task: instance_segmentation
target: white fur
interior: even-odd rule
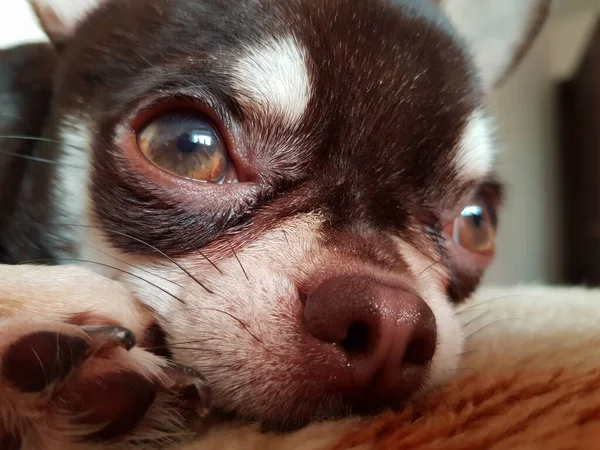
[[[52,209],[55,213],[53,220],[56,225],[53,229],[53,236],[61,242],[74,242],[82,244],[88,241],[87,237],[89,222],[89,185],[91,165],[90,148],[92,137],[87,125],[89,119],[82,117],[67,116],[62,121],[59,129],[61,144],[61,155],[58,161],[56,182],[53,187],[55,191],[51,198],[58,203]],[[81,255],[81,248],[76,252]],[[59,255],[65,257],[74,255]]]
[[[57,225],[52,227],[52,238],[58,240],[54,244],[70,242],[76,246],[73,253],[58,254],[58,258],[66,258],[65,263],[78,263],[109,278],[117,278],[120,273],[131,271],[130,264],[110,252],[110,245],[106,241],[106,234],[93,218],[90,195],[91,159],[91,144],[94,137],[89,125],[90,119],[84,116],[66,116],[58,127],[62,143],[53,198],[58,203],[51,209],[54,213],[53,222]],[[68,258],[75,258],[82,261],[73,261]]]
[[[441,265],[431,265],[435,262],[426,257],[419,251],[410,245],[395,238],[403,258],[409,266],[410,272],[416,276],[418,293],[431,309],[435,316],[438,334],[436,351],[432,360],[428,380],[428,388],[436,387],[450,378],[456,371],[463,348],[464,337],[460,324],[446,295],[444,287],[440,280]]]
[[[492,168],[495,161],[496,151],[492,134],[491,121],[480,108],[473,112],[466,125],[457,149],[456,160],[456,167],[459,177],[468,180],[476,180],[486,176]]]
[[[281,117],[286,123],[293,125],[301,119],[311,98],[311,88],[306,53],[299,42],[293,36],[284,38],[275,39],[250,49],[237,63],[233,69],[235,80],[235,88],[239,91],[243,102],[250,102],[250,106],[258,105],[265,110],[265,114],[275,114]]]

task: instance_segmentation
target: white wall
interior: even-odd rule
[[[24,42],[45,40],[45,36],[39,28],[36,23],[26,0],[0,0],[0,47],[4,47]]]
[[[486,283],[499,285],[523,282],[536,282],[555,283],[559,277],[561,250],[560,208],[558,204],[560,193],[556,112],[554,108],[556,84],[558,80],[569,76],[577,65],[600,12],[600,0],[558,0],[552,17],[530,53],[509,81],[490,98],[490,105],[498,120],[502,150],[499,160],[499,172],[507,185],[507,204],[501,216],[497,258],[486,278]]]

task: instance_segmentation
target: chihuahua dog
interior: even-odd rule
[[[0,448],[71,448],[110,444],[116,448],[166,443],[179,437],[184,428],[222,414],[259,422],[276,430],[298,427],[312,420],[400,408],[405,402],[447,380],[457,368],[463,337],[452,307],[472,293],[493,256],[501,188],[495,177],[493,126],[484,106],[485,95],[499,83],[531,46],[551,5],[544,0],[30,0],[50,43],[17,47],[0,53],[1,249],[0,292]]]

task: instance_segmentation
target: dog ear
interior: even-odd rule
[[[85,17],[101,5],[106,0],[28,0],[42,28],[50,40],[57,46],[62,46],[74,33],[76,28]]]
[[[438,2],[470,46],[473,57],[480,74],[484,90],[488,91],[497,86],[520,61],[527,52],[539,33],[549,14],[552,4],[552,0],[438,0]]]

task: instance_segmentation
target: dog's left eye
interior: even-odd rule
[[[453,238],[460,246],[470,251],[478,253],[483,253],[491,251],[494,247],[496,231],[489,213],[484,203],[474,203],[464,208],[454,222],[453,231]]]
[[[214,183],[226,183],[236,181],[236,176],[225,143],[216,127],[207,119],[195,114],[177,113],[168,113],[152,120],[143,127],[137,134],[137,145],[142,154],[157,167],[174,175],[199,181]]]

